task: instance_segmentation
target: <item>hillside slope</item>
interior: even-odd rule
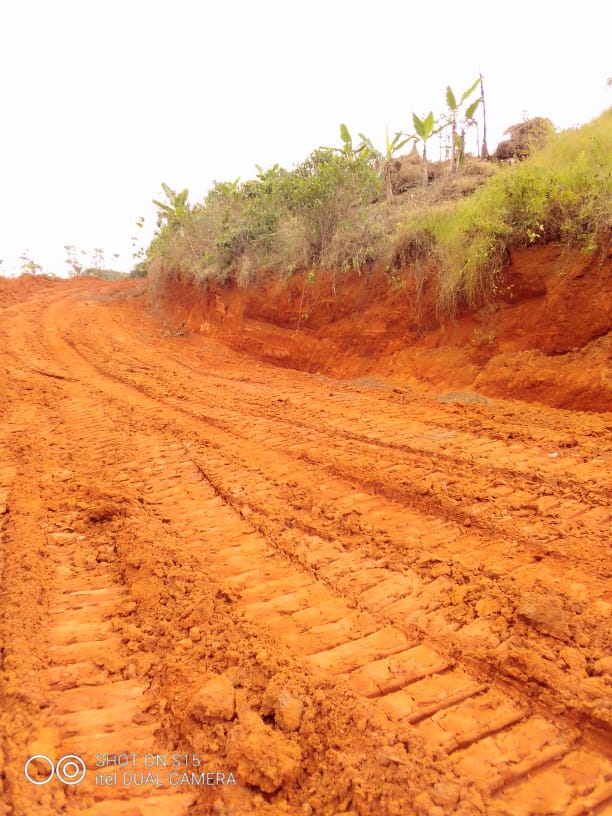
[[[418,280],[412,268],[392,276],[379,270],[369,275],[318,273],[302,273],[283,280],[274,275],[246,287],[220,285],[211,280],[201,284],[160,273],[151,283],[155,301],[170,325],[218,338],[232,347],[280,365],[342,378],[369,375],[389,377],[401,384],[415,378],[433,385],[475,389],[487,396],[502,396],[567,408],[594,411],[612,410],[612,382],[610,378],[610,328],[612,321],[612,268],[610,252],[587,254],[577,250],[561,249],[553,243],[512,252],[493,299],[473,314],[465,311],[452,318],[436,313],[435,269],[426,270]]]

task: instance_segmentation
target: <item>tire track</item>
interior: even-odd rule
[[[283,404],[282,412],[271,402],[273,418],[261,417],[260,403],[255,403],[249,415],[248,440],[258,439],[265,449],[275,448],[278,455],[287,451],[274,445],[277,427],[289,422],[293,439],[289,452],[314,466],[406,506],[482,530],[495,538],[510,536],[520,546],[531,549],[539,561],[544,556],[563,557],[577,546],[590,550],[590,573],[603,573],[602,578],[609,579],[609,569],[590,543],[610,521],[610,490],[605,458],[588,459],[590,479],[587,486],[572,477],[572,471],[580,469],[583,457],[572,452],[577,441],[566,433],[559,443],[570,448],[550,452],[550,446],[536,450],[464,434],[457,431],[424,430],[426,424],[414,422],[414,417],[391,417],[391,423],[404,423],[399,442],[391,442],[365,428],[361,434],[347,433],[333,423],[333,463],[320,454],[329,450],[331,441],[328,430],[321,430],[320,415],[317,428],[309,424],[309,410],[299,406],[299,420],[288,417],[284,406],[294,409],[292,391],[279,401]],[[167,383],[159,394],[140,383],[134,387],[200,420],[207,426],[241,434],[249,401],[229,413],[226,405],[235,401],[230,391],[213,397],[194,388],[197,402],[182,395],[179,399],[168,396]],[[520,458],[500,468],[498,461],[508,459],[509,448],[517,449]],[[602,475],[600,487],[594,490],[593,473],[598,467]],[[406,438],[419,438],[420,450],[406,445]],[[448,438],[430,450],[428,439]],[[100,372],[115,378],[100,362],[94,362]],[[201,402],[211,404],[211,411],[202,411]],[[389,427],[390,417],[386,411],[384,427]],[[134,384],[129,375],[124,381]],[[470,454],[461,454],[464,447]]]
[[[206,537],[205,563],[240,598],[236,606],[263,623],[273,634],[328,675],[344,677],[358,696],[375,700],[387,719],[399,727],[405,722],[418,727],[433,758],[460,754],[455,764],[459,775],[466,766],[466,758],[477,753],[481,742],[495,738],[506,748],[505,761],[510,765],[529,732],[542,730],[543,719],[498,691],[494,691],[472,679],[462,670],[454,670],[432,642],[411,643],[400,626],[382,626],[377,617],[376,595],[387,600],[394,597],[405,621],[414,610],[413,584],[394,574],[395,597],[377,568],[355,568],[350,577],[358,581],[367,612],[357,612],[349,605],[343,607],[340,600],[347,592],[332,593],[308,574],[288,574],[287,563],[275,556],[266,539],[258,535],[205,481],[193,483],[194,465],[177,446],[167,451],[156,469],[147,458],[149,446],[146,442],[136,460],[139,471],[160,480],[148,499],[162,508],[165,517],[176,515],[189,520],[182,527],[179,521],[171,527],[185,539],[180,551],[200,555],[202,538]],[[483,794],[498,795],[500,790],[529,776],[528,790],[539,790],[531,780],[542,764],[540,752],[531,754],[491,787],[489,773],[472,782],[481,785]],[[565,739],[559,748],[561,730],[552,727],[543,749],[554,743],[547,760],[560,762],[570,775],[587,757],[597,767],[597,754],[585,750],[568,759],[572,742]],[[228,535],[237,543],[215,550],[215,532],[224,543]],[[180,485],[190,484],[190,502],[176,489],[177,477]],[[597,795],[603,803],[610,789],[601,782]],[[162,477],[172,472],[172,485],[166,489]],[[526,792],[519,795],[532,798],[535,807],[537,797]],[[415,608],[420,612],[423,608],[418,601]]]
[[[100,790],[97,780],[100,770],[94,759],[101,752],[152,752],[160,745],[155,735],[160,725],[146,678],[137,677],[138,655],[128,655],[116,623],[129,621],[135,605],[113,571],[114,547],[108,531],[97,530],[95,525],[111,508],[100,504],[90,507],[89,514],[77,506],[69,512],[58,512],[42,480],[40,501],[26,503],[29,512],[23,513],[23,480],[37,481],[30,465],[11,486],[7,501],[11,510],[3,537],[6,568],[3,572],[18,593],[15,576],[26,567],[32,571],[27,555],[16,563],[12,553],[20,551],[20,541],[37,540],[38,565],[26,602],[33,605],[37,626],[29,626],[23,621],[25,633],[35,645],[31,653],[32,669],[27,675],[26,692],[5,681],[2,691],[7,713],[12,710],[23,725],[24,710],[18,701],[38,702],[29,725],[27,747],[16,736],[5,748],[7,800],[13,802],[15,816],[27,816],[34,812],[42,814],[168,814],[182,816],[188,812],[194,796],[168,789],[150,794],[150,788],[119,787]],[[47,759],[36,759],[28,765],[29,778],[39,782],[36,786],[26,779],[23,771],[26,757],[40,755],[54,761],[71,754],[86,776],[76,787],[48,782],[50,767]],[[33,462],[41,457],[47,466],[47,481],[65,480],[76,472],[57,467],[57,452],[38,448]],[[17,643],[5,649],[3,668],[13,673],[16,668]],[[3,635],[9,618],[7,606],[3,604]],[[72,445],[60,437],[54,443],[54,448]],[[5,722],[7,734],[13,729]]]
[[[421,553],[417,562],[430,580],[446,574],[465,583],[477,570],[479,583],[483,583],[482,570],[484,561],[485,581],[490,588],[506,572],[515,581],[519,576],[528,587],[537,587],[539,583],[557,592],[555,573],[543,560],[539,549],[525,548],[522,554],[515,537],[499,542],[492,538],[488,548],[484,541],[447,521],[426,520],[422,515],[411,516],[400,504],[390,505],[375,495],[356,492],[351,482],[325,483],[326,494],[332,498],[331,524],[321,525],[312,507],[321,514],[320,499],[307,497],[304,492],[317,476],[313,467],[313,477],[307,476],[295,490],[296,498],[289,497],[294,516],[288,520],[289,526],[297,526],[296,534],[285,535],[286,519],[273,530],[269,527],[266,510],[262,511],[263,521],[259,520],[260,527],[276,537],[288,539],[285,550],[300,550],[298,538],[308,542],[306,550],[316,549],[316,542],[310,538],[337,534],[343,525],[343,503],[347,513],[360,515],[358,536],[351,527],[351,547],[369,548],[374,539],[379,550],[381,542],[386,544],[384,555],[389,559],[389,550],[403,552],[411,557],[418,546]],[[275,469],[280,471],[273,483],[268,477],[270,454],[266,446],[249,452],[249,461],[245,468],[242,445],[235,443],[230,434],[199,423],[193,445],[206,444],[206,473],[218,494],[243,513],[252,514],[254,510],[276,505],[270,498],[276,494],[280,505],[286,504],[288,496],[283,479],[296,467],[293,460],[276,452]],[[568,588],[570,603],[585,604],[584,588],[588,582],[594,590],[593,580],[573,564],[567,574],[573,578]],[[495,603],[468,583],[467,587],[474,595],[472,606],[481,618],[488,616],[487,605],[495,612]],[[488,631],[486,622],[478,621],[462,635],[469,644],[472,640],[498,639]],[[245,506],[243,484],[258,484],[261,488],[256,492],[251,488]],[[438,580],[441,598],[448,594],[450,581]],[[236,456],[227,462],[228,453],[237,448]],[[222,452],[218,457],[211,454],[211,446]],[[422,541],[430,544],[423,556]],[[386,516],[384,525],[380,524],[379,515]],[[431,629],[431,621],[425,621],[423,627]],[[461,544],[461,554],[458,558],[457,542]],[[375,524],[363,523],[374,517]],[[599,597],[607,590],[602,585]],[[460,587],[457,591],[460,597],[464,590]],[[445,629],[442,621],[436,628]],[[227,484],[227,473],[233,481]],[[331,513],[323,507],[323,515]],[[596,601],[605,605],[607,600]],[[591,618],[598,616],[593,610]]]

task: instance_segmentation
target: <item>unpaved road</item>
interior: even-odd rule
[[[3,284],[0,295],[1,720],[0,814],[78,814],[84,816],[205,814],[465,814],[602,814],[612,812],[612,659],[610,647],[610,415],[568,412],[465,394],[438,394],[372,379],[343,382],[263,365],[203,338],[181,336],[151,319],[139,285],[82,281]],[[40,758],[23,767],[33,755],[83,758],[88,770],[78,785],[49,779],[50,766]],[[60,766],[60,779],[77,776],[77,759]],[[125,754],[119,769],[107,755]]]

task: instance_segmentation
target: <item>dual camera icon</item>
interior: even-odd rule
[[[86,765],[82,758],[76,755],[65,755],[55,762],[45,755],[40,754],[29,757],[24,766],[24,773],[27,780],[31,783],[37,785],[44,785],[50,782],[55,775],[61,783],[75,785],[82,781],[86,774]],[[36,777],[32,776],[30,770],[36,773]],[[41,776],[46,772],[46,777]]]

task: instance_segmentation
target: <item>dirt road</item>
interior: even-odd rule
[[[612,809],[612,659],[610,647],[610,415],[563,411],[460,393],[426,391],[375,379],[340,381],[257,363],[207,339],[185,336],[152,320],[141,284],[25,279],[0,287],[0,565],[1,815],[76,814],[82,816],[216,814],[504,815],[610,813]]]

